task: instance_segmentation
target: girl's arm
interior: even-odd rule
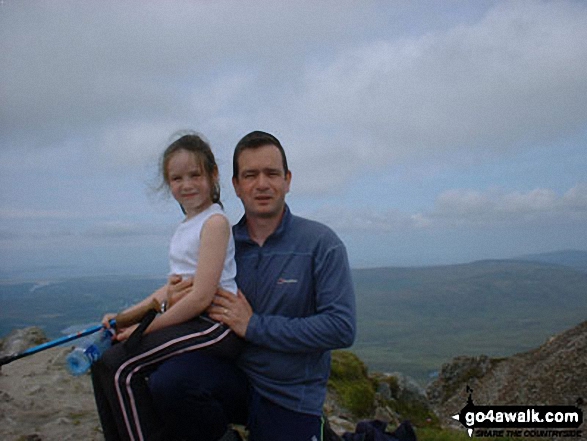
[[[109,329],[111,320],[124,316],[124,320],[129,319],[129,316],[134,316],[137,311],[140,318],[145,312],[153,307],[153,301],[158,306],[162,305],[163,301],[167,301],[168,307],[191,290],[193,280],[192,276],[182,280],[182,277],[176,274],[169,276],[167,284],[161,287],[150,295],[138,303],[118,313],[108,313],[103,316],[102,321],[103,326]],[[117,323],[118,332],[124,329],[121,324]]]
[[[217,214],[210,217],[205,223],[200,234],[200,242],[197,271],[194,276],[192,288],[187,294],[178,300],[168,311],[156,317],[147,330],[149,332],[189,320],[205,311],[212,302],[218,286],[224,266],[227,247],[230,236],[230,226],[228,221],[224,216]]]
[[[151,305],[153,298],[160,304],[167,298],[167,290],[169,283],[161,287],[141,301],[119,313],[122,314],[128,314],[147,306],[147,305]],[[110,327],[109,321],[114,318],[118,315],[115,313],[106,313],[102,319],[102,323],[106,328]]]

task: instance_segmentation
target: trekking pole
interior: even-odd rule
[[[97,332],[104,328],[102,324],[93,326],[82,331],[76,332],[39,345],[28,349],[22,352],[5,356],[0,358],[0,367],[13,361],[63,344],[92,334]],[[162,305],[153,299],[152,303],[145,307],[129,313],[120,313],[113,319],[109,321],[111,327],[127,327],[133,324],[140,322],[143,317],[150,311],[160,312]]]

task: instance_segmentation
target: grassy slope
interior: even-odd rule
[[[357,294],[359,329],[358,340],[352,349],[374,370],[400,370],[425,383],[429,372],[439,369],[442,364],[457,355],[479,355],[506,356],[538,346],[551,335],[562,331],[584,320],[587,312],[587,273],[565,267],[536,263],[508,261],[485,261],[464,265],[424,268],[395,268],[360,270],[354,272]]]
[[[357,341],[352,350],[364,360],[372,371],[400,371],[412,376],[424,384],[430,371],[435,371],[456,355],[479,355],[504,356],[537,347],[551,335],[569,328],[584,320],[587,315],[587,273],[567,267],[537,263],[510,261],[485,261],[470,264],[422,268],[385,268],[354,271],[357,299],[359,328]],[[118,311],[160,286],[163,280],[114,277],[72,279],[43,286],[30,292],[35,283],[0,284],[0,338],[14,328],[34,325],[41,326],[50,338],[56,338],[67,326],[96,323],[105,311]]]

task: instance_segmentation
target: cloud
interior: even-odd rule
[[[217,109],[218,103],[211,101],[194,104],[191,98],[196,92],[225,85],[226,72],[255,72],[259,90],[266,86],[268,78],[296,76],[297,65],[303,60],[308,42],[345,40],[355,20],[370,13],[356,3],[351,12],[333,2],[304,2],[297,6],[265,1],[255,2],[222,1],[209,3],[183,1],[159,3],[105,1],[98,3],[63,2],[56,3],[38,3],[32,6],[13,2],[3,7],[3,19],[0,36],[4,43],[0,58],[0,75],[3,79],[0,95],[3,104],[0,115],[3,127],[9,127],[11,134],[35,139],[40,146],[76,134],[92,133],[123,119],[129,121],[202,121]]]
[[[372,209],[360,209],[350,210],[346,207],[330,205],[325,205],[319,209],[306,213],[302,215],[326,224],[338,232],[371,232],[384,233],[416,228],[421,225],[421,220],[418,215],[412,216],[401,212],[397,210],[377,211]]]
[[[274,131],[286,146],[295,178],[295,191],[305,194],[336,193],[359,174],[393,165],[443,164],[450,167],[459,162],[477,163],[490,158],[514,156],[521,151],[547,147],[583,132],[587,125],[587,47],[582,42],[587,39],[587,6],[572,2],[503,2],[488,10],[479,18],[400,37],[392,33],[341,47],[335,45],[321,57],[311,56],[279,60],[299,75],[293,77],[259,63],[246,78],[247,95],[223,95],[217,102],[227,103],[210,115],[230,127],[246,126]],[[228,111],[247,107],[247,113],[238,119]],[[227,80],[221,77],[216,84],[221,85]],[[255,127],[261,120],[265,127]]]
[[[578,2],[500,2],[479,14],[435,14],[420,4],[390,6],[377,2],[248,2],[114,2],[86,3],[64,1],[25,7],[13,2],[4,6],[0,38],[4,43],[0,58],[0,101],[1,149],[74,145],[97,166],[137,165],[148,162],[173,131],[184,128],[200,129],[226,157],[238,138],[251,129],[274,131],[287,146],[299,193],[336,192],[359,173],[399,163],[438,162],[451,163],[464,157],[483,158],[492,154],[506,154],[563,139],[586,127],[587,103],[587,6]],[[411,33],[405,33],[407,23],[415,23]],[[417,24],[419,19],[428,23],[428,30]]]
[[[582,183],[572,188],[565,193],[561,200],[561,204],[569,210],[585,211],[587,208],[587,183]]]
[[[48,220],[48,219],[65,220],[86,217],[77,212],[64,210],[52,210],[30,209],[22,209],[0,208],[0,220]]]
[[[453,190],[445,192],[438,196],[434,210],[430,213],[424,215],[430,223],[448,226],[465,225],[485,226],[496,225],[508,225],[556,223],[564,224],[576,222],[585,222],[587,218],[587,184],[581,183],[559,196],[554,190],[539,188],[525,193],[519,192],[512,192],[508,193],[495,189],[484,192],[469,190]]]
[[[587,8],[583,4],[564,2],[506,2],[492,9],[478,22],[430,32],[424,35],[399,39],[385,39],[340,52],[332,63],[308,67],[305,76],[304,92],[299,101],[298,115],[303,112],[318,126],[337,126],[340,130],[329,149],[343,149],[360,164],[381,164],[413,158],[438,160],[446,152],[467,152],[485,156],[485,152],[507,152],[536,143],[547,144],[567,137],[585,128],[587,111],[587,85],[584,80],[587,73],[587,46],[581,43],[587,39]]]
[[[4,250],[10,255],[10,251],[26,249],[33,251],[39,255],[48,250],[50,255],[63,247],[76,241],[79,234],[64,226],[43,226],[36,228],[23,229],[23,228],[7,226],[1,229],[0,238]]]
[[[8,229],[2,228],[0,228],[0,241],[6,241],[14,239],[15,237],[14,233]]]
[[[147,224],[136,222],[112,221],[98,222],[87,229],[83,234],[85,236],[97,238],[130,238],[136,236],[169,236],[169,228],[152,224]]]
[[[550,189],[539,188],[525,193],[516,191],[510,192],[495,188],[483,192],[469,189],[457,189],[445,191],[438,196],[432,210],[415,213],[407,213],[397,210],[378,210],[363,207],[352,209],[327,205],[304,215],[328,225],[336,231],[348,233],[373,233],[382,234],[396,232],[451,229],[457,227],[475,228],[500,227],[514,227],[525,226],[529,228],[538,227],[547,224],[558,224],[562,228],[569,225],[584,225],[587,220],[587,183],[580,183],[561,195]]]

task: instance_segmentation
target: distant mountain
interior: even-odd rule
[[[540,345],[550,336],[577,324],[587,318],[587,273],[570,267],[534,262],[507,260],[493,260],[467,264],[418,268],[386,268],[357,270],[353,272],[356,288],[359,330],[353,350],[373,369],[383,371],[396,370],[409,374],[423,383],[444,363],[457,355],[471,355],[508,356]]]
[[[13,329],[31,326],[39,326],[50,339],[61,336],[62,331],[73,332],[80,330],[86,325],[99,323],[104,313],[120,311],[140,300],[165,283],[165,279],[115,276],[103,276],[23,282],[0,282],[0,337],[6,335]]]
[[[372,371],[388,372],[399,371],[411,376],[424,385],[444,363],[459,355],[507,356],[539,346],[551,336],[587,319],[587,272],[563,265],[517,260],[492,260],[466,264],[416,268],[384,268],[353,270],[357,298],[358,336],[352,350],[363,359]],[[137,301],[164,283],[164,279],[156,279],[116,276],[28,282],[0,282],[0,338],[15,328],[39,325],[50,339],[60,336],[63,329],[73,333],[72,325],[83,326],[97,323],[106,311],[116,312]]]
[[[554,252],[534,254],[524,255],[511,259],[514,260],[520,260],[547,263],[572,267],[573,268],[587,271],[587,251],[573,250],[563,250]]]

